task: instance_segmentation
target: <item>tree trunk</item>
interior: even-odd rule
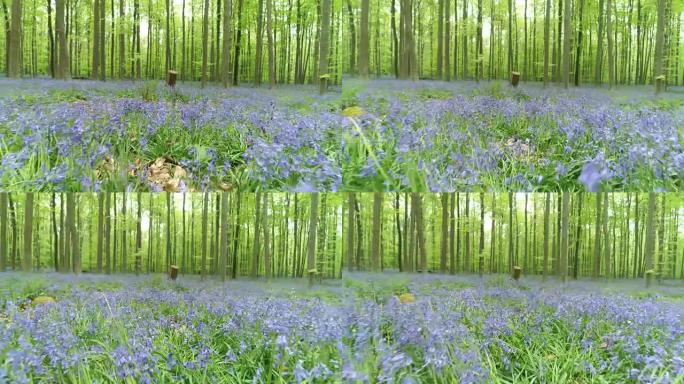
[[[239,236],[241,224],[240,216],[241,208],[241,193],[237,191],[236,198],[236,209],[235,218],[236,218],[234,227],[235,229],[233,235],[233,254],[231,270],[231,275],[234,280],[237,276],[237,255],[239,240]]]
[[[241,47],[242,25],[242,14],[243,4],[244,0],[238,0],[237,27],[236,36],[235,51],[235,55],[233,63],[233,85],[237,86],[239,82],[239,64]]]
[[[599,0],[598,9],[599,14],[598,15],[599,19],[598,20],[597,45],[596,57],[595,72],[594,81],[599,85],[602,81],[602,70],[603,48],[604,13],[604,4],[605,0]]]
[[[8,197],[6,192],[0,192],[0,272],[4,272],[6,270],[8,250],[7,243],[8,217],[7,204],[7,197]]]
[[[484,54],[483,47],[482,24],[482,0],[478,0],[478,7],[476,40],[477,50],[478,55],[476,62],[476,82],[483,78],[483,66]]]
[[[203,281],[206,276],[207,247],[208,237],[208,219],[209,197],[209,192],[204,192],[203,196],[201,234],[202,232],[201,239],[201,278]]]
[[[549,81],[549,63],[550,29],[550,21],[551,13],[550,15],[551,5],[551,0],[546,0],[545,14],[544,25],[544,74],[543,79],[544,83],[544,87],[546,87]]]
[[[464,214],[465,218],[464,235],[464,245],[465,249],[464,262],[464,273],[471,273],[471,254],[470,231],[471,231],[470,224],[470,218],[469,214],[470,204],[470,196],[468,192],[466,192],[465,197],[465,210]]]
[[[448,236],[449,212],[449,195],[446,193],[442,193],[441,196],[442,213],[441,216],[441,236],[440,259],[440,273],[446,273],[447,269]]]
[[[22,268],[24,272],[29,272],[31,268],[33,231],[33,223],[34,195],[32,192],[28,192],[25,197],[24,218],[24,226],[23,231],[24,235],[23,254],[23,259]]]
[[[347,211],[348,209],[347,238],[347,267],[348,271],[352,271],[354,264],[354,227],[355,199],[355,195],[352,193],[348,193],[348,204]],[[296,227],[296,221],[295,223],[295,229]]]
[[[141,271],[142,257],[142,201],[142,193],[138,191],[137,196],[137,209],[136,232],[136,240],[135,267],[135,271],[136,275],[139,275]]]
[[[206,85],[208,73],[208,51],[209,47],[208,45],[209,23],[209,0],[204,0],[203,21],[202,49],[202,65],[201,82],[201,86],[203,89]],[[169,54],[170,50],[168,43],[169,40],[167,38],[167,54]],[[167,1],[167,28],[168,26],[168,4],[169,0],[165,0]],[[167,70],[168,72],[169,60],[167,57]]]
[[[485,236],[484,203],[484,192],[480,192],[480,234],[478,254],[478,266],[479,276],[482,277],[484,272],[484,252],[485,246],[484,244],[485,240]]]
[[[603,223],[603,234],[602,236],[604,240],[604,252],[605,274],[605,279],[608,280],[612,272],[611,253],[611,248],[609,239],[608,222],[609,218],[608,214],[609,210],[608,203],[608,193],[603,193],[604,197],[603,218],[602,225]]]
[[[360,28],[359,45],[359,56],[358,63],[359,75],[366,80],[369,76],[369,48],[370,44],[369,29],[369,24],[370,0],[361,0]]]
[[[77,275],[81,273],[81,260],[78,231],[76,225],[77,218],[75,212],[76,206],[75,193],[67,193],[67,217],[71,217],[68,223],[69,238],[71,242],[71,259],[72,271]]]
[[[574,81],[575,86],[578,87],[580,83],[581,65],[581,59],[583,32],[583,22],[584,8],[585,0],[579,0],[579,25],[577,35],[578,35],[577,42],[575,62],[575,66]]]
[[[381,261],[380,248],[381,223],[382,211],[382,193],[376,191],[373,196],[373,213],[371,250],[372,258],[372,268],[374,272],[380,271],[380,265]]]
[[[252,265],[251,276],[255,279],[258,275],[258,267],[259,255],[261,244],[261,193],[257,192],[255,195],[255,222],[254,231],[255,235],[254,240],[254,244],[252,258]]]
[[[273,88],[276,84],[275,61],[275,48],[274,43],[272,15],[273,11],[273,0],[266,0],[267,16],[267,32],[268,54],[269,83],[269,88]]]
[[[594,195],[596,198],[596,218],[595,227],[594,250],[594,261],[592,277],[596,280],[600,275],[600,268],[601,246],[601,235],[600,237],[602,214],[603,212],[601,208],[601,193],[595,193]]]
[[[11,13],[12,15],[10,27],[8,56],[6,57],[8,68],[8,78],[18,79],[22,76],[21,59],[22,53],[21,49],[22,37],[22,0],[12,0]]]
[[[221,221],[220,225],[221,227],[219,257],[219,269],[218,273],[222,281],[226,280],[227,261],[229,256],[228,245],[228,222],[229,214],[228,193],[224,192],[223,191],[221,201]]]
[[[646,227],[645,264],[646,274],[645,272],[646,287],[650,287],[654,272],[654,261],[655,239],[655,220],[654,220],[656,204],[656,194],[653,192],[649,192],[648,198],[648,202]]]
[[[127,270],[127,234],[128,230],[126,222],[126,203],[127,199],[124,191],[122,199],[122,209],[121,213],[122,221],[122,230],[121,228],[122,236],[122,244],[121,248],[122,248],[121,254],[122,254],[121,272],[126,274]]]
[[[569,246],[569,206],[570,194],[567,192],[562,192],[562,213],[561,211],[562,218],[561,230],[560,253],[559,268],[562,282],[565,283],[567,279],[567,270]],[[570,1],[566,0],[566,5]]]
[[[262,41],[263,33],[263,0],[257,0],[258,8],[256,18],[257,16],[256,35],[255,51],[254,74],[254,86],[261,86],[262,68],[262,57],[263,39]]]
[[[570,79],[571,50],[572,24],[572,0],[565,0],[564,24],[563,39],[563,82],[566,89],[569,87]]]
[[[316,266],[316,238],[317,230],[318,208],[318,193],[311,193],[310,214],[310,218],[307,248],[307,265],[309,281],[309,287],[312,287],[317,273]],[[322,0],[326,2],[330,0]]]
[[[221,78],[223,82],[223,87],[228,87],[231,82],[231,53],[232,37],[233,33],[232,28],[232,0],[224,0],[223,21],[223,45],[221,65],[222,65],[222,74]]]
[[[396,20],[396,0],[391,0],[391,18],[390,23],[392,39],[393,66],[393,70],[395,77],[399,78],[399,42],[397,33]],[[353,20],[350,20],[350,32],[353,44],[355,39],[353,25]],[[350,8],[350,1],[348,0],[347,3]],[[353,69],[353,59],[351,59],[352,67]]]
[[[59,56],[57,66],[56,77],[60,79],[70,79],[70,63],[68,45],[64,22],[65,5],[63,0],[56,0],[56,6],[55,25],[58,47],[57,51]]]
[[[665,79],[659,78],[664,75],[663,61],[665,34],[665,26],[666,22],[665,17],[666,0],[658,0],[657,7],[657,18],[656,39],[654,63],[654,68],[653,70],[656,88],[656,93],[659,93],[663,91],[665,87]]]
[[[612,30],[612,0],[607,0],[606,23],[606,27],[608,56],[609,88],[613,89],[612,88],[615,84],[615,73],[614,40]]]
[[[324,94],[327,90],[330,75],[328,66],[329,56],[331,5],[331,0],[321,0],[321,21],[319,47],[319,61],[318,65],[319,85],[319,93]],[[369,0],[361,0],[365,2]],[[361,40],[363,43],[363,36]]]
[[[508,29],[507,33],[508,37],[508,73],[514,71],[513,52],[513,22],[512,24],[513,18],[513,7],[512,0],[508,0]]]
[[[269,194],[263,194],[262,215],[263,213],[262,225],[264,234],[264,266],[265,276],[268,280],[272,277],[271,262],[271,243],[270,232],[272,228],[269,227],[269,223],[268,200]],[[272,205],[271,210],[275,209]]]
[[[437,79],[442,79],[443,50],[443,39],[444,31],[443,33],[444,21],[444,4],[445,0],[437,0],[438,7],[437,26],[437,61],[436,65],[437,73]]]

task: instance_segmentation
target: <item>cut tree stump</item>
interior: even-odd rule
[[[521,275],[522,269],[522,268],[518,266],[514,266],[513,269],[513,276],[512,276],[514,280],[518,281]]]
[[[517,87],[519,85],[520,75],[520,74],[521,73],[513,71],[515,72],[511,72],[511,84],[513,87]]]
[[[177,77],[177,71],[171,70],[169,70],[167,74],[167,85],[172,88],[174,88],[176,83]]]
[[[172,265],[170,271],[170,278],[175,281],[177,279],[179,270],[178,266],[174,265]]]
[[[664,75],[660,75],[655,78],[656,88],[656,93],[660,93],[660,92],[664,91],[665,85],[665,81],[666,77]]]

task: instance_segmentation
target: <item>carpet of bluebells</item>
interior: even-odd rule
[[[352,79],[344,83],[343,104],[363,106],[354,121],[375,155],[364,164],[354,164],[359,168],[357,184],[363,184],[366,176],[379,176],[388,186],[439,191],[478,188],[524,191],[615,190],[682,190],[684,175],[684,93],[681,89],[655,99],[650,88],[624,88],[612,92],[595,88],[576,88],[568,90],[552,87],[545,89],[538,84],[525,85],[515,88],[501,82],[455,83],[424,81],[413,83],[390,80],[371,81],[368,85]]]
[[[684,284],[673,281],[645,292],[641,281],[602,283],[572,281],[563,286],[558,281],[512,281],[500,276],[486,278],[400,275],[391,272],[384,275],[357,274],[339,281],[326,281],[312,289],[297,280],[215,282],[182,277],[175,284],[161,277],[33,275],[4,274],[0,279],[0,382],[24,383],[37,382],[114,382],[311,383],[334,382],[367,383],[467,383],[516,382],[563,383],[567,382],[674,383],[684,379]],[[48,295],[57,301],[36,304],[36,295]]]
[[[684,177],[684,95],[676,90],[655,100],[648,89],[609,91],[582,88],[565,91],[530,85],[514,89],[500,83],[448,83],[425,81],[417,83],[381,80],[365,84],[349,78],[340,89],[319,97],[311,86],[287,86],[272,90],[243,87],[225,89],[213,87],[202,90],[195,84],[180,84],[173,92],[156,83],[26,80],[19,82],[0,79],[0,189],[10,191],[168,190],[243,190],[356,191],[383,190],[444,191],[471,189],[560,191],[581,190],[682,190]]]

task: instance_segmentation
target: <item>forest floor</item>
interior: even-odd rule
[[[366,82],[346,78],[342,87],[320,97],[313,86],[280,86],[275,89],[246,87],[200,89],[196,83],[180,84],[172,91],[158,82],[116,82],[31,80],[13,81],[0,78],[0,188],[9,191],[32,191],[149,190],[155,191],[230,190],[364,191],[379,190],[442,191],[473,189],[532,191],[625,190],[684,190],[684,89],[675,89],[655,99],[646,87],[621,88],[617,92],[594,88],[544,89],[536,83],[513,88],[501,82],[454,82],[377,80]]]
[[[668,280],[647,290],[641,280],[601,282],[582,281],[559,282],[523,277],[518,283],[504,276],[491,275],[481,279],[475,276],[410,275],[388,272],[381,274],[353,273],[340,280],[325,280],[309,290],[305,280],[240,280],[221,283],[213,279],[201,283],[198,277],[182,276],[174,283],[161,276],[114,275],[3,274],[0,281],[0,378],[12,382],[165,382],[268,383],[305,382],[490,383],[571,382],[672,383],[684,380],[684,282]]]

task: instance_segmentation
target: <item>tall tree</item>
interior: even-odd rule
[[[513,0],[508,0],[508,28],[507,32],[508,40],[508,71],[509,73],[514,70],[514,56],[513,52],[514,48],[513,43]]]
[[[373,271],[379,271],[381,267],[380,243],[382,208],[382,193],[376,191],[373,196],[373,215],[372,230],[371,251],[372,267]]]
[[[444,35],[444,65],[443,80],[450,81],[451,70],[450,53],[451,31],[451,25],[450,6],[451,0],[444,0],[445,5],[444,16],[445,20]]]
[[[222,54],[223,54],[221,62],[222,66],[222,80],[224,87],[228,87],[231,81],[231,67],[232,63],[230,60],[231,56],[232,34],[233,36],[232,27],[232,0],[224,0],[223,21],[223,47]]]
[[[81,258],[79,242],[79,233],[76,226],[77,217],[75,212],[77,203],[75,193],[69,193],[66,195],[67,217],[70,217],[67,230],[69,234],[71,255],[71,259],[72,271],[77,275],[81,273]]]
[[[229,256],[228,253],[228,211],[229,207],[228,200],[228,193],[223,192],[221,200],[221,227],[219,257],[219,269],[218,273],[222,281],[225,281],[226,277],[227,261]]]
[[[208,231],[208,219],[209,197],[209,193],[204,191],[203,196],[201,234],[201,278],[204,279],[207,273],[206,269],[207,253]]]
[[[307,248],[307,263],[309,287],[313,286],[315,277],[318,272],[316,268],[316,238],[317,230],[318,208],[318,202],[319,198],[318,193],[311,193],[310,214],[310,218]],[[330,0],[322,0],[326,2]]]
[[[570,80],[571,49],[572,25],[572,0],[565,0],[564,22],[563,41],[563,83],[566,90],[569,86]]]
[[[561,216],[562,214],[561,232],[560,257],[559,266],[562,282],[565,283],[567,279],[567,271],[569,247],[569,206],[570,194],[567,192],[562,192],[562,209]],[[570,1],[566,0],[566,4]]]
[[[118,39],[119,37],[119,68],[118,75],[120,79],[126,78],[126,63],[125,59],[126,43],[126,38],[125,29],[120,25]],[[125,17],[124,4],[124,0],[119,0],[119,12],[120,22],[123,22]]]
[[[21,63],[22,49],[21,51],[22,37],[22,0],[12,0],[11,13],[11,21],[9,33],[8,44],[9,47],[6,59],[8,68],[8,77],[16,79],[21,77],[22,73]]]
[[[583,40],[583,32],[584,28],[583,21],[585,0],[579,0],[579,26],[577,29],[577,38],[576,51],[575,62],[574,79],[574,83],[576,87],[580,85],[581,71],[581,59]]]
[[[8,252],[7,241],[8,224],[7,197],[7,192],[0,192],[0,272],[4,272],[6,269]]]
[[[140,274],[141,270],[142,260],[142,193],[138,191],[137,196],[137,210],[136,231],[135,250],[136,248],[135,259],[135,271],[136,275]]]
[[[27,273],[31,269],[33,232],[33,222],[34,200],[34,193],[28,192],[25,197],[24,218],[23,235],[24,233],[23,256],[22,270]]]
[[[201,87],[205,88],[208,77],[208,55],[209,41],[208,43],[209,35],[209,0],[204,0],[202,39],[202,60]],[[170,46],[167,38],[167,53],[170,57]],[[168,4],[169,0],[166,0],[167,4],[167,27],[168,25]],[[171,58],[167,58],[167,69],[170,64],[169,59]]]
[[[263,32],[263,4],[264,0],[257,0],[258,8],[257,6],[256,34],[254,70],[254,86],[260,86],[261,82],[262,72],[262,54],[263,42],[262,38]]]
[[[165,47],[165,74],[171,69],[172,62],[171,54],[171,38],[170,15],[171,13],[170,0],[166,0],[165,3],[166,4],[165,8],[166,26],[164,31]],[[208,21],[208,14],[209,0],[205,0],[204,16],[204,20],[205,26]],[[206,56],[207,48],[206,44],[203,48],[204,54],[203,58]],[[203,65],[203,77],[206,73],[206,69]],[[206,36],[205,39],[206,42]]]
[[[59,57],[57,66],[56,77],[62,79],[70,79],[70,67],[69,50],[64,21],[65,13],[65,0],[56,0],[55,30],[56,30]]]
[[[262,216],[261,211],[261,193],[257,192],[255,195],[255,214],[254,237],[254,241],[252,257],[252,277],[255,278],[258,276],[258,268],[259,258],[261,243],[261,236],[262,232],[261,225]]]
[[[360,26],[359,31],[360,34],[359,39],[359,51],[358,68],[360,77],[368,79],[369,75],[370,39],[369,30],[369,24],[370,2],[369,0],[361,0]]]
[[[478,81],[483,78],[484,62],[483,40],[482,21],[482,0],[478,0],[477,6],[478,12],[477,16],[476,41],[477,56],[476,63],[476,80]]]
[[[269,88],[273,88],[276,82],[275,61],[275,46],[273,32],[272,12],[273,4],[273,0],[266,0],[267,16],[267,34],[268,54]]]
[[[543,77],[544,87],[546,87],[548,83],[549,79],[549,61],[550,39],[550,20],[551,0],[546,0],[545,12],[544,25],[544,73]]]
[[[444,4],[445,0],[437,0],[438,8],[437,26],[438,30],[437,35],[437,61],[436,65],[437,71],[437,78],[442,80],[443,49],[443,44],[444,42],[443,37],[444,33],[443,29],[444,25]]]
[[[604,8],[605,0],[599,0],[598,7],[598,20],[597,43],[596,60],[594,81],[599,85],[602,81],[602,71],[603,47],[604,39],[603,41],[604,29]]]
[[[354,263],[354,236],[355,204],[355,197],[354,193],[348,193],[348,202],[347,211],[348,215],[347,226],[347,264],[348,272],[352,270]],[[297,223],[295,220],[295,234],[296,232],[296,227]]]
[[[612,88],[615,84],[615,59],[614,54],[615,54],[613,34],[612,27],[613,29],[612,16],[612,0],[607,0],[606,19],[606,27],[608,56],[609,88]]]
[[[609,279],[612,272],[611,249],[609,238],[609,231],[608,224],[609,218],[608,193],[603,193],[604,197],[604,203],[603,222],[602,220],[603,228],[604,249],[605,277],[607,281]]]
[[[645,274],[646,286],[650,287],[652,281],[654,270],[654,261],[655,239],[655,221],[656,195],[653,191],[648,194],[648,203],[646,223],[645,264],[646,273]]]
[[[478,253],[478,268],[479,276],[482,277],[484,272],[484,255],[485,243],[485,218],[484,211],[485,213],[484,204],[484,192],[480,192],[480,235]]]
[[[165,263],[164,270],[168,272],[172,263],[173,263],[172,256],[172,248],[171,223],[171,214],[172,210],[171,193],[167,192],[166,195],[166,221],[165,225],[166,229],[166,259]]]
[[[449,194],[445,193],[441,193],[441,198],[442,211],[441,220],[441,233],[440,262],[440,272],[445,273],[447,266],[448,239],[449,211]]]
[[[319,93],[323,94],[327,91],[328,83],[330,77],[328,65],[329,60],[330,28],[331,0],[321,0],[321,21],[319,47],[319,61],[318,65],[319,83]]]
[[[663,91],[665,82],[664,75],[663,61],[665,41],[665,27],[666,23],[665,16],[666,0],[657,0],[657,17],[656,40],[655,47],[654,68],[653,70],[656,88],[656,93],[659,93]]]
[[[595,193],[596,201],[596,214],[594,244],[594,260],[592,276],[596,280],[600,274],[601,236],[600,236],[602,216],[603,212],[601,208],[602,199],[600,193]]]

